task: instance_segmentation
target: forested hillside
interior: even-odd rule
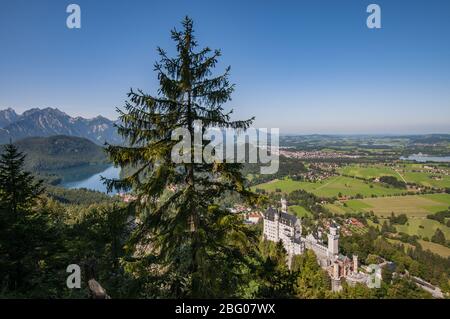
[[[73,137],[69,136],[52,136],[50,137],[33,137],[20,140],[15,143],[20,151],[27,155],[25,165],[26,169],[33,171],[43,171],[74,167],[85,165],[107,163],[107,158],[102,147],[84,138]]]

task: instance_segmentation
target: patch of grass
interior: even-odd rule
[[[346,205],[353,211],[357,211],[361,212],[368,211],[372,208],[372,206],[361,200],[347,200],[349,201],[345,201]]]
[[[408,218],[408,222],[404,225],[395,225],[397,231],[406,233],[410,235],[417,235],[421,237],[427,237],[431,239],[435,232],[438,227],[444,234],[446,238],[450,238],[450,228],[436,221],[425,218]]]
[[[441,179],[437,179],[433,178],[434,175],[430,173],[422,172],[405,172],[401,174],[403,175],[407,182],[420,184],[421,185],[429,187],[443,188],[450,187],[450,176],[442,176]]]
[[[401,244],[404,246],[405,250],[405,253],[408,248],[413,249],[415,249],[415,246],[411,244],[402,242],[402,241],[396,239],[388,238],[387,237],[387,241],[388,241],[393,244]]]
[[[450,205],[450,194],[428,194],[426,195],[420,195],[398,196],[387,197],[369,198],[345,201],[347,208],[338,203],[326,205],[326,207],[335,213],[369,212],[372,211],[379,217],[389,217],[393,211],[396,215],[401,214],[405,214],[409,217],[425,217],[430,214],[447,209]]]
[[[294,214],[298,217],[310,217],[312,216],[311,212],[310,212],[303,207],[298,205],[291,205],[293,206],[289,206],[288,211]]]
[[[336,214],[355,213],[354,211],[347,207],[344,207],[342,203],[341,202],[337,202],[337,203],[330,204],[326,204],[323,206],[333,213]]]
[[[255,190],[256,188],[263,189],[269,192],[273,192],[279,189],[283,192],[289,193],[296,190],[302,189],[312,193],[320,197],[326,197],[330,198],[336,196],[340,193],[345,196],[353,196],[360,194],[365,197],[369,197],[373,195],[378,195],[376,196],[401,194],[404,190],[400,189],[385,187],[377,183],[372,183],[353,178],[341,176],[329,178],[319,182],[310,182],[294,181],[290,179],[276,180],[255,186],[251,189]]]
[[[444,246],[439,244],[434,243],[421,240],[419,240],[419,242],[424,250],[430,250],[430,251],[439,255],[445,258],[446,258],[450,257],[450,248]]]
[[[441,174],[437,174],[430,170],[425,168],[428,164],[402,164],[399,168],[395,168],[379,164],[356,164],[343,167],[339,170],[340,173],[349,176],[353,176],[366,179],[378,178],[382,176],[393,176],[400,180],[404,179],[409,183],[415,183],[423,186],[439,188],[443,188],[450,187],[450,175]],[[440,166],[439,169],[447,169],[446,167]]]
[[[358,177],[362,178],[367,179],[375,178],[383,176],[393,176],[397,177],[397,173],[390,167],[388,167],[381,165],[350,165],[344,167],[340,169],[340,173],[345,175]]]

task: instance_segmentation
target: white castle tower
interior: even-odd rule
[[[358,257],[357,255],[353,255],[353,271],[354,273],[358,273],[358,266],[359,268],[358,261]]]
[[[329,229],[330,233],[328,235],[328,253],[329,257],[335,256],[338,255],[339,252],[338,247],[338,241],[339,237],[338,230],[336,226],[332,225]]]
[[[285,213],[287,213],[287,203],[286,199],[282,198],[281,199],[281,211]]]

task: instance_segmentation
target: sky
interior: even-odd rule
[[[174,54],[174,46],[169,33],[187,15],[193,18],[199,45],[223,50],[217,69],[217,74],[231,64],[231,81],[237,85],[233,98],[225,107],[234,110],[234,119],[256,118],[254,126],[258,128],[280,128],[281,134],[395,134],[450,133],[450,1],[426,0],[421,1],[295,0],[166,0],[162,1],[50,0],[31,1],[17,0],[0,0],[0,109],[11,107],[18,112],[34,107],[56,107],[72,116],[94,117],[100,115],[113,119],[117,117],[116,108],[123,106],[129,88],[139,88],[150,94],[156,93],[158,85],[153,66],[158,59],[156,51],[157,45]],[[368,29],[366,7],[373,2],[381,7],[381,29]],[[68,29],[66,8],[73,2],[81,7],[81,29]]]

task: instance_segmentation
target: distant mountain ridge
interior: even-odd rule
[[[0,110],[0,144],[29,137],[46,137],[58,135],[65,135],[86,138],[97,144],[102,145],[106,141],[112,144],[120,144],[122,140],[117,133],[117,129],[113,126],[115,122],[101,116],[90,119],[86,119],[81,117],[72,117],[56,108],[43,108],[45,109],[33,108],[26,111],[19,115],[13,109],[9,108],[4,110]]]
[[[11,108],[9,108],[5,110],[0,110],[0,128],[2,128],[16,121],[19,117],[19,115]]]

